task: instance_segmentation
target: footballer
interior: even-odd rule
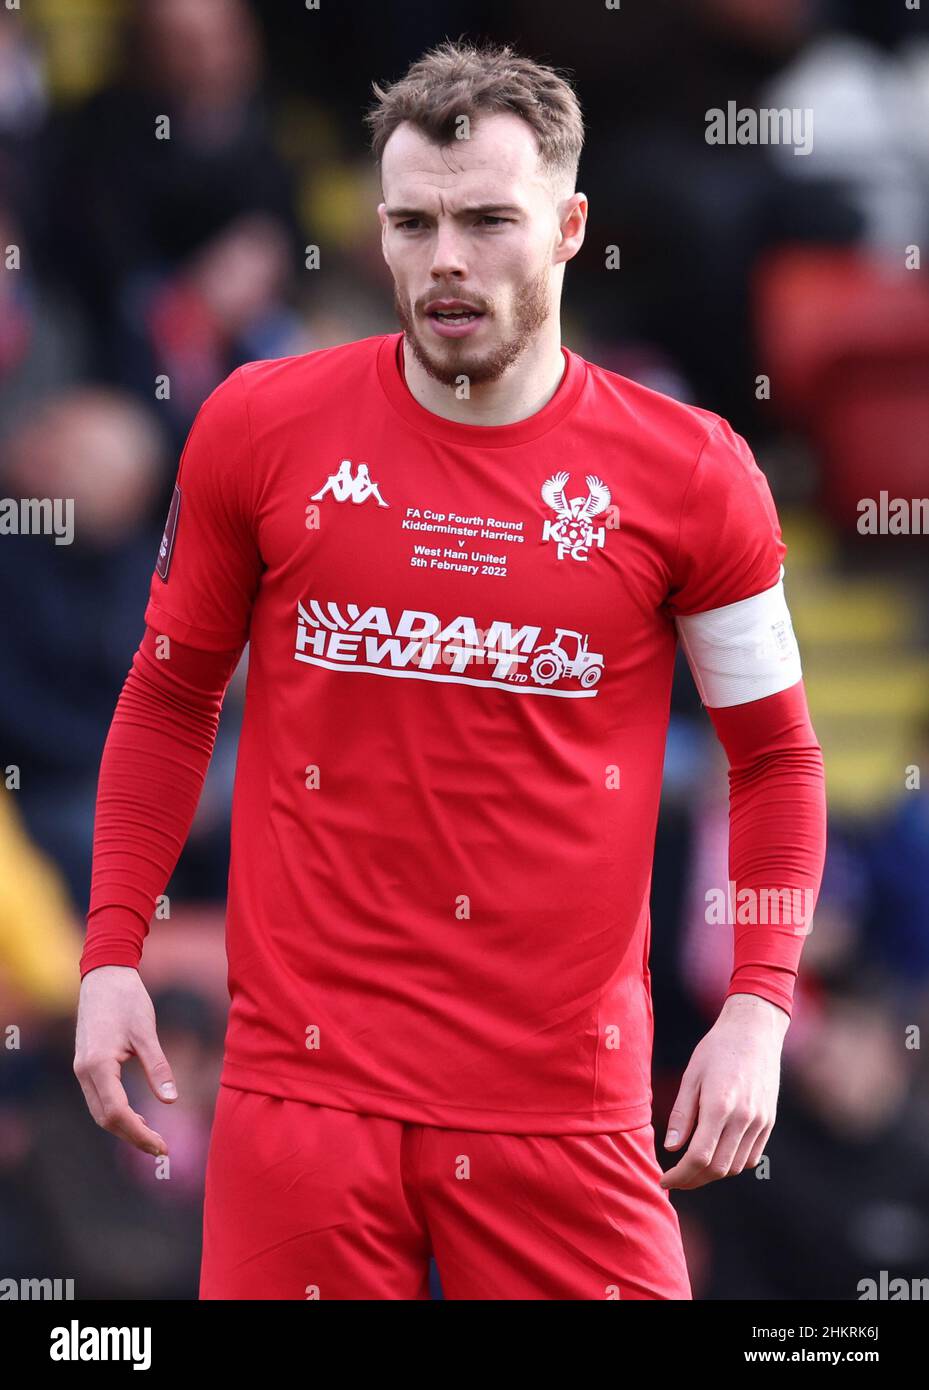
[[[226,686],[248,642],[247,688],[233,800],[227,926],[230,1013],[206,1174],[201,1299],[426,1299],[432,1255],[447,1299],[690,1299],[691,1289],[670,1189],[695,1187],[758,1164],[774,1123],[781,1053],[809,914],[739,913],[733,929],[733,972],[717,1018],[690,1058],[664,1137],[674,1165],[662,1173],[652,1121],[649,891],[675,652],[679,642],[730,766],[729,874],[740,900],[815,897],[822,870],[825,828],[822,757],[810,720],[783,584],[785,549],[770,491],[745,442],[719,415],[680,403],[586,360],[561,344],[560,304],[565,268],[584,243],[588,201],[576,188],[584,120],[566,77],[503,46],[443,42],[376,95],[367,118],[381,178],[380,227],[399,331],[234,371],[204,402],[186,442],[145,614],[146,630],[117,704],[101,764],[74,1068],[96,1123],[149,1153],[166,1153],[163,1137],[129,1106],[119,1075],[134,1055],[160,1101],[178,1099],[139,967],[149,923],[186,838],[206,774]]]

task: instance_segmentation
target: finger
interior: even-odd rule
[[[161,1048],[154,1026],[139,1037],[131,1039],[133,1048],[141,1064],[153,1094],[164,1103],[171,1103],[177,1099],[178,1092],[171,1068]]]
[[[676,1165],[665,1173],[659,1183],[664,1188],[689,1186],[697,1175],[704,1173],[712,1161],[726,1120],[726,1113],[721,1107],[710,1109],[701,1107],[697,1128],[687,1150]]]
[[[764,1156],[764,1150],[773,1128],[773,1122],[764,1125],[753,1147],[749,1157],[747,1166],[754,1168],[758,1166]]]
[[[75,1073],[78,1078],[89,1111],[96,1124],[101,1122],[102,1111],[95,1086],[89,1077],[81,1075],[75,1067]]]
[[[668,1149],[677,1148],[687,1140],[696,1121],[699,1099],[699,1084],[694,1076],[685,1071],[676,1099],[669,1118],[664,1147]]]
[[[87,1105],[93,1119],[100,1127],[104,1127],[105,1112],[92,1074],[83,1069],[79,1072],[77,1064],[75,1064],[75,1073],[78,1077]]]
[[[731,1172],[748,1127],[748,1120],[743,1116],[730,1115],[717,1142],[715,1151],[702,1172],[696,1174],[692,1180],[685,1185],[689,1188],[697,1188],[726,1177]]]
[[[765,1128],[765,1122],[759,1119],[748,1127],[737,1152],[730,1167],[730,1175],[737,1175],[750,1166],[749,1159],[757,1143],[759,1136]]]
[[[107,1114],[107,1106],[101,1099],[96,1085],[92,1076],[87,1075],[79,1079],[91,1116],[100,1127],[108,1130],[113,1129]]]
[[[168,1154],[167,1145],[159,1134],[148,1127],[129,1105],[127,1096],[120,1079],[119,1063],[115,1059],[92,1066],[88,1075],[96,1091],[98,1110],[96,1120],[105,1130],[147,1152],[156,1154]]]

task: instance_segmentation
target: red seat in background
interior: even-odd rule
[[[929,497],[929,279],[925,270],[904,270],[902,246],[898,271],[855,249],[785,248],[763,259],[756,272],[753,294],[760,369],[771,377],[771,405],[786,423],[803,428],[813,442],[821,462],[821,500],[832,518],[844,528],[856,528],[859,501],[886,491],[890,497]]]

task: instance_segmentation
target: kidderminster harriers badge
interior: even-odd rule
[[[558,560],[568,556],[579,561],[588,561],[588,553],[592,546],[605,547],[606,526],[594,527],[592,521],[609,507],[611,499],[610,490],[602,480],[590,474],[586,478],[588,492],[586,497],[567,498],[564,489],[570,478],[569,472],[560,472],[548,479],[541,487],[541,495],[546,504],[556,513],[556,520],[544,520],[542,539],[556,541]]]

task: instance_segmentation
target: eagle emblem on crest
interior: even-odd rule
[[[611,502],[610,488],[596,475],[586,475],[587,495],[568,498],[565,491],[571,475],[567,472],[558,472],[545,481],[541,488],[542,500],[556,513],[554,521],[548,519],[544,522],[542,539],[556,541],[558,559],[563,559],[566,555],[576,560],[585,561],[592,546],[604,547],[607,528],[593,526],[594,519],[605,511]]]

